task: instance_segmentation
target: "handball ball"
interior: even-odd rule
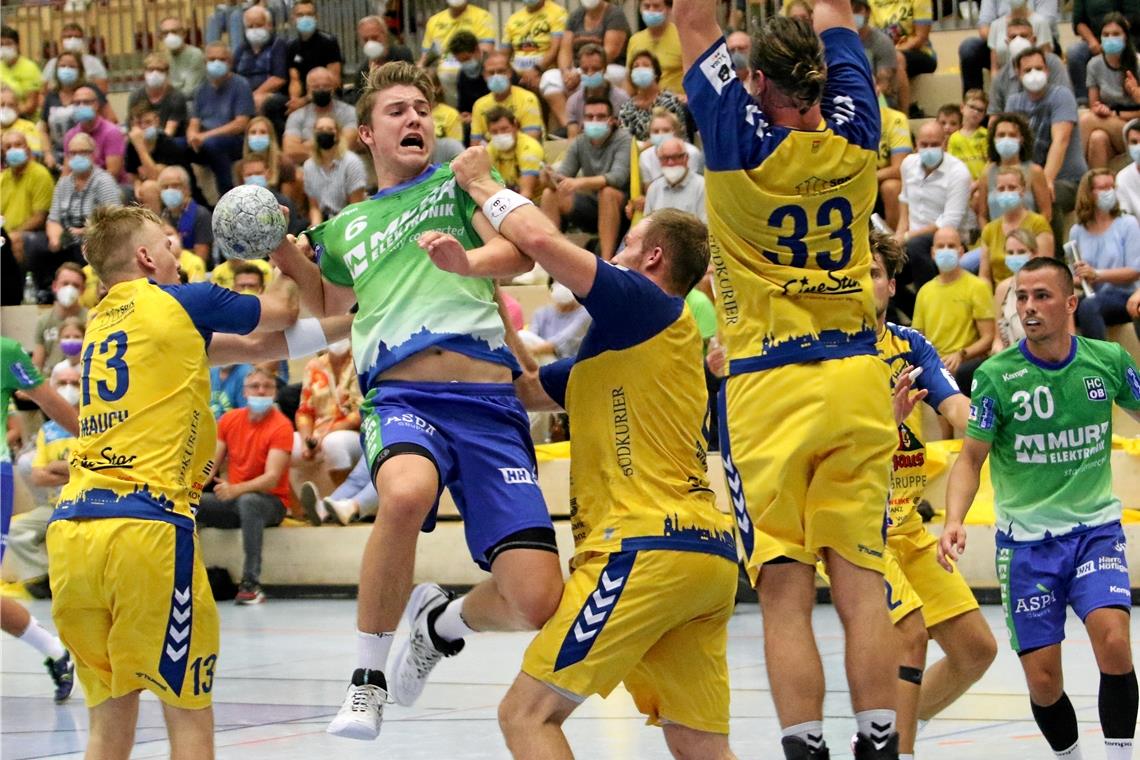
[[[287,229],[285,217],[274,194],[266,188],[255,185],[240,185],[225,193],[218,202],[212,215],[212,227],[215,240],[226,259],[259,259],[267,257],[284,239]]]

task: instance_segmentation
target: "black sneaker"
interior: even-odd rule
[[[873,738],[863,734],[857,734],[853,747],[854,756],[856,760],[897,760],[899,756],[899,737],[896,732],[881,738]]]
[[[828,746],[824,743],[818,748],[813,750],[802,738],[789,736],[782,739],[782,746],[786,760],[829,760],[830,756]]]
[[[57,659],[47,658],[44,663],[55,686],[54,700],[56,704],[61,704],[69,698],[73,690],[74,684],[74,674],[75,668],[69,653],[65,651],[63,656]]]

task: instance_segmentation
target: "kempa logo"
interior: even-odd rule
[[[1034,464],[1056,464],[1084,459],[1104,451],[1107,440],[1106,436],[1110,423],[1106,422],[1097,425],[1082,426],[1045,434],[1016,434],[1014,444],[1015,455],[1017,463]]]
[[[535,484],[534,476],[530,471],[524,468],[499,468],[505,482],[512,485],[519,484]]]
[[[1028,372],[1028,368],[1024,368],[1012,373],[1003,373],[1002,376],[1003,381],[1009,382],[1026,375]]]

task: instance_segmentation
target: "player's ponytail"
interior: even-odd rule
[[[804,112],[821,100],[826,79],[826,66],[821,42],[808,22],[804,19],[775,16],[770,19],[758,33],[753,43],[752,67],[762,72],[764,76]]]

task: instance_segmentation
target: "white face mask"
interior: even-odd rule
[[[362,51],[369,60],[376,60],[383,56],[386,48],[382,42],[375,40],[370,40],[362,45]]]
[[[1047,83],[1048,76],[1046,72],[1041,70],[1033,70],[1022,75],[1021,82],[1026,91],[1033,93],[1037,93],[1043,90]]]
[[[592,10],[598,6],[601,2],[601,0],[581,0],[581,6],[587,10]]]
[[[9,64],[16,60],[18,56],[18,50],[15,46],[5,45],[0,47],[0,59]]]
[[[8,107],[0,107],[0,125],[7,127],[13,123],[17,119],[18,115],[17,111],[15,109]]]
[[[150,71],[145,73],[144,78],[147,86],[153,89],[161,88],[165,84],[167,77],[167,73],[160,71]]]
[[[62,385],[56,389],[60,396],[69,404],[73,406],[78,406],[80,399],[80,389],[74,385]]]
[[[674,185],[678,183],[683,179],[687,172],[687,167],[681,166],[667,166],[662,168],[662,173],[669,184]]]
[[[512,149],[515,145],[516,139],[513,133],[492,134],[491,143],[495,149],[501,151],[507,151]]]
[[[1008,42],[1009,58],[1011,61],[1015,60],[1018,55],[1025,50],[1032,47],[1032,43],[1027,39],[1023,37],[1015,37]]]
[[[65,51],[75,53],[82,53],[85,48],[85,42],[83,38],[70,37],[63,40],[62,46]]]
[[[59,288],[55,296],[57,303],[66,308],[74,304],[78,299],[80,292],[78,288],[72,285],[66,285]]]
[[[566,306],[572,303],[576,300],[574,294],[565,286],[560,283],[555,283],[551,289],[551,297],[553,302],[559,306]]]
[[[172,32],[165,35],[163,39],[164,43],[168,50],[172,51],[178,51],[183,45],[183,38],[181,35]]]
[[[458,9],[467,4],[467,0],[446,0],[449,7]]]
[[[342,356],[351,350],[351,343],[350,339],[343,339],[330,344],[328,345],[329,352],[338,356]]]

